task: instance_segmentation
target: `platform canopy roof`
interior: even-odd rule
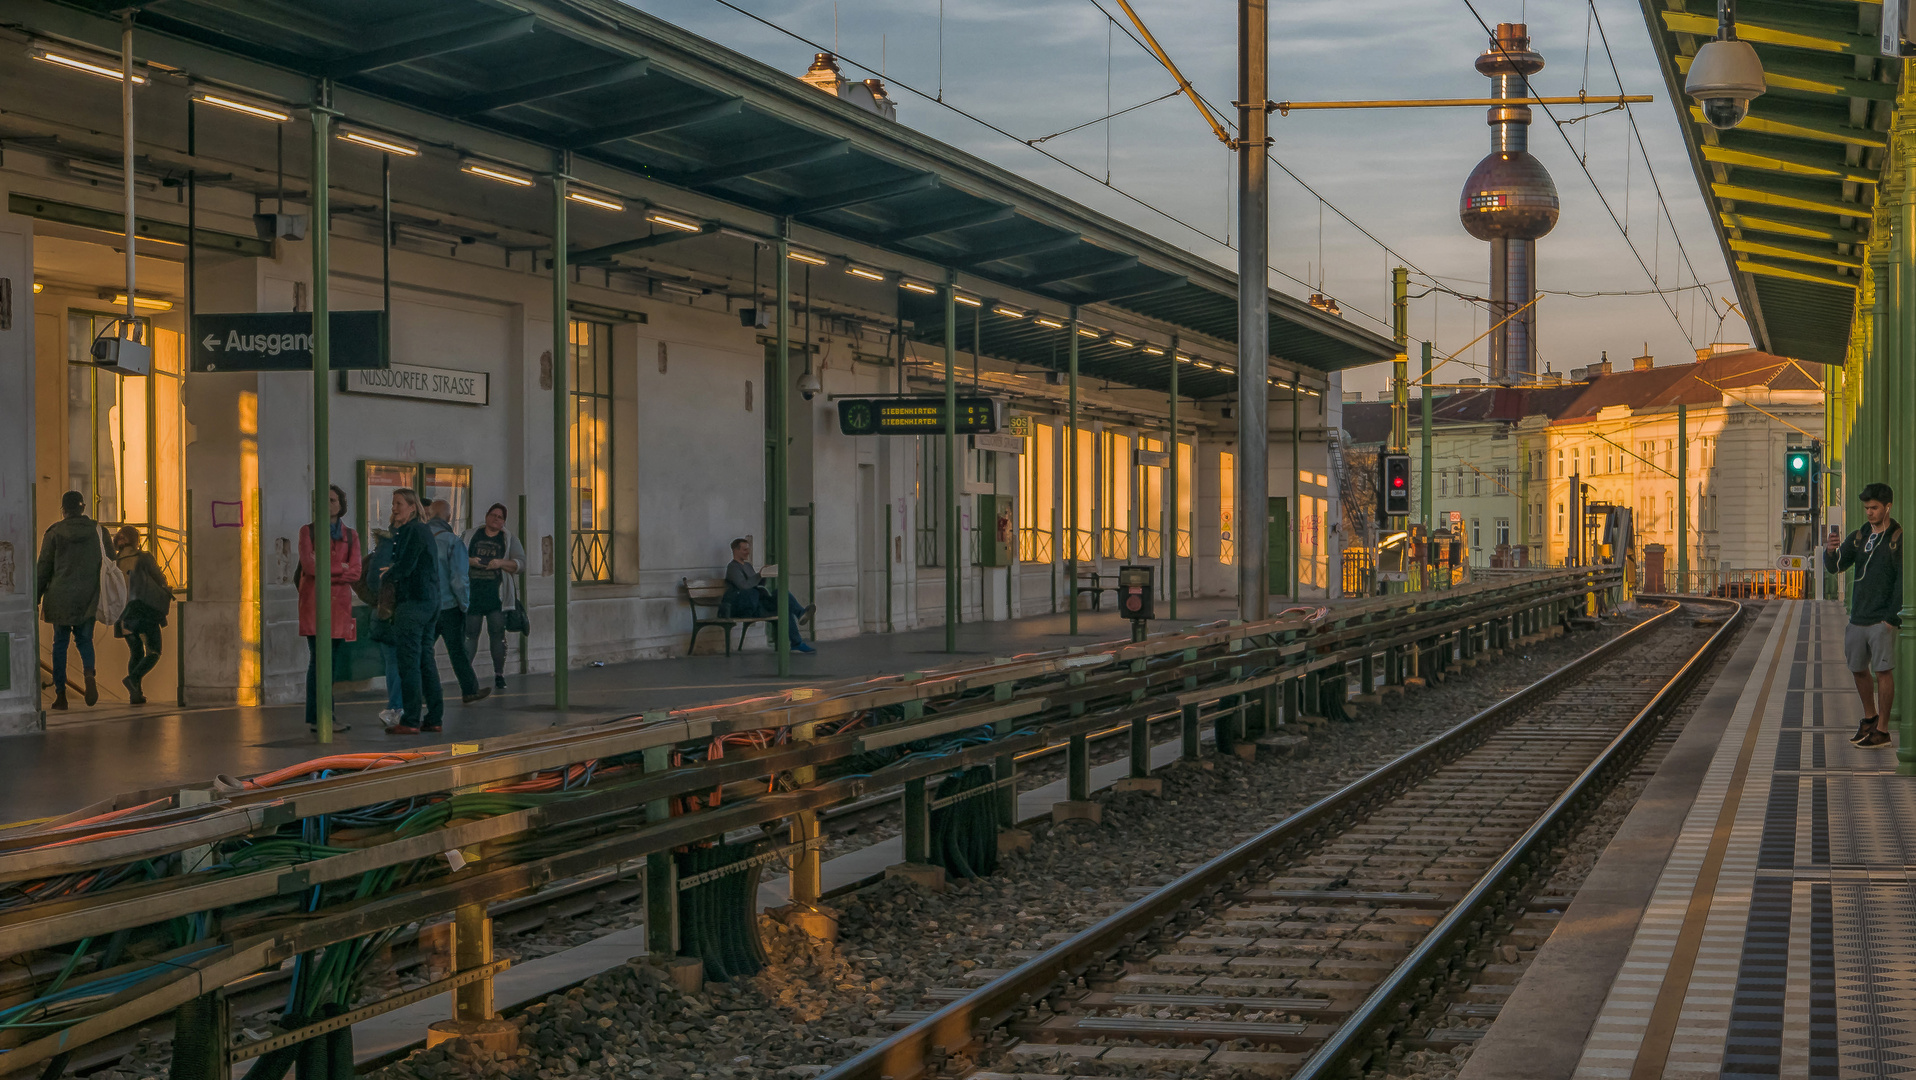
[[[569,151],[575,170],[584,162],[796,222],[848,241],[963,273],[968,284],[987,283],[1055,303],[1057,315],[1071,305],[1109,305],[1236,348],[1236,275],[1014,174],[613,0],[147,0],[137,4],[138,54],[208,79],[301,105],[311,103],[320,79],[332,80],[335,107],[355,121],[392,124],[394,132],[548,171]],[[1328,372],[1390,358],[1391,341],[1272,290],[1269,352],[1276,363]],[[28,29],[117,52],[118,16],[128,0],[13,0],[9,20]],[[1085,373],[1154,389],[1166,382],[1164,358],[1106,347],[1084,358]],[[998,356],[1046,367],[1063,345],[1027,325],[985,334]],[[1181,390],[1199,397],[1229,394],[1235,376],[1201,369],[1185,371]],[[917,304],[920,331],[942,319],[941,305]],[[579,255],[609,262],[620,253],[603,244]]]
[[[1889,124],[1900,64],[1886,62],[1877,52],[1881,4],[1846,0],[1741,0],[1736,6],[1738,37],[1753,44],[1765,69],[1767,89],[1740,126],[1724,132],[1709,127],[1682,88],[1693,55],[1717,33],[1715,7],[1690,0],[1641,0],[1671,99],[1678,109],[1689,155],[1734,280],[1734,290],[1759,347],[1771,353],[1826,364],[1844,363],[1878,185],[1887,157]]]

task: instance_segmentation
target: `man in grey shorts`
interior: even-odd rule
[[[1893,744],[1887,725],[1894,700],[1894,649],[1900,620],[1897,614],[1902,604],[1900,525],[1889,516],[1893,493],[1887,484],[1873,483],[1864,487],[1860,496],[1867,524],[1839,542],[1832,536],[1823,557],[1827,571],[1835,574],[1854,566],[1849,625],[1845,628],[1844,654],[1866,713],[1850,742],[1863,748],[1887,748]]]

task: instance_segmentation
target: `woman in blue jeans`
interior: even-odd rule
[[[397,648],[390,638],[377,642],[383,662],[387,694],[387,707],[378,714],[383,727],[391,727],[399,721],[403,711],[403,695]],[[381,536],[363,565],[361,598],[370,606],[376,606],[378,588],[384,572],[391,563],[394,540],[389,533]]]

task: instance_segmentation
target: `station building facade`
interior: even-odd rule
[[[1608,361],[1573,370],[1567,382],[1535,388],[1460,388],[1433,402],[1432,474],[1419,476],[1416,425],[1412,423],[1414,506],[1428,483],[1439,525],[1455,520],[1464,530],[1474,565],[1487,566],[1501,545],[1526,546],[1531,565],[1560,565],[1569,554],[1576,503],[1572,486],[1581,484],[1583,501],[1631,507],[1637,545],[1663,544],[1671,572],[1676,566],[1679,492],[1688,499],[1688,557],[1698,585],[1708,588],[1727,571],[1773,569],[1781,550],[1784,449],[1823,437],[1824,392],[1816,367],[1745,348],[1708,353],[1693,364],[1656,366],[1650,357],[1639,358],[1629,371],[1613,371]],[[1381,446],[1390,429],[1389,402],[1346,402],[1343,413],[1352,445]],[[1679,404],[1689,449],[1683,480],[1678,479]]]
[[[726,95],[714,106],[675,100],[636,109],[625,144],[704,159],[669,183],[605,158],[566,157],[565,348],[554,357],[553,190],[522,123],[485,122],[522,104],[506,92],[488,109],[425,108],[387,85],[328,86],[339,119],[377,127],[371,142],[330,138],[330,309],[387,312],[389,367],[337,352],[327,386],[330,479],[348,492],[347,523],[375,544],[397,487],[448,500],[461,530],[501,503],[525,548],[530,635],[509,641],[508,673],[554,669],[555,578],[567,575],[568,665],[686,653],[693,628],[684,582],[721,575],[733,537],[753,537],[760,562],[779,562],[823,640],[944,623],[949,581],[966,622],[1063,610],[1073,594],[1068,566],[1156,565],[1162,595],[1229,595],[1234,588],[1235,341],[1231,274],[918,134],[849,96],[735,56],[637,13],[621,13],[619,30],[592,43],[634,53],[633,78],[669,77]],[[278,703],[301,696],[308,653],[296,624],[297,535],[311,516],[316,402],[311,371],[224,370],[195,331],[195,314],[310,311],[316,299],[309,224],[315,143],[303,112],[317,82],[226,48],[216,56],[185,27],[136,35],[136,297],[154,372],[130,378],[89,363],[89,348],[124,311],[120,80],[46,63],[32,50],[61,50],[108,65],[119,24],[49,3],[0,41],[0,87],[37,107],[0,121],[0,275],[13,290],[1,327],[0,630],[9,646],[0,731],[37,730],[49,634],[31,612],[33,556],[65,490],[80,490],[99,521],[135,525],[166,570],[178,600],[148,697],[190,705]],[[1390,342],[1274,293],[1270,458],[1274,527],[1300,569],[1273,573],[1273,591],[1325,594],[1337,494],[1327,446],[1341,423],[1338,369],[1389,357]],[[839,432],[838,403],[861,395],[942,394],[949,369],[961,392],[993,398],[1006,423],[945,461],[942,435],[852,437]],[[864,156],[894,171],[882,191],[872,169],[819,173],[805,152],[768,153],[797,130],[833,140],[819,162]],[[773,409],[787,420],[786,506],[773,506]],[[540,6],[525,33],[579,32],[579,8]],[[339,660],[347,682],[376,676],[376,653],[350,646]],[[96,636],[109,703],[123,652],[103,627]],[[781,275],[789,328],[788,383],[775,386]],[[350,45],[394,72],[405,41]],[[208,87],[286,120],[209,106]],[[948,573],[945,538],[955,528],[962,539],[958,572]],[[768,550],[778,515],[790,529],[787,551]],[[942,496],[948,471],[959,493],[951,515]],[[1292,474],[1308,506],[1291,516]],[[555,429],[569,465],[557,482]],[[555,551],[555,507],[570,535]]]

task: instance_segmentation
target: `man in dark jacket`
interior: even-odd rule
[[[740,537],[731,543],[732,558],[725,571],[726,588],[722,597],[719,614],[723,617],[743,617],[768,616],[776,612],[776,602],[771,589],[763,583],[768,579],[751,564],[752,546],[750,539]],[[815,611],[814,607],[800,605],[789,590],[786,594],[790,644],[793,651],[807,654],[815,652],[815,648],[804,641],[799,630],[800,621],[809,619]]]
[[[1824,557],[1826,571],[1833,573],[1855,566],[1849,625],[1845,629],[1844,652],[1865,712],[1851,743],[1863,748],[1887,748],[1893,744],[1887,725],[1894,699],[1894,653],[1902,596],[1901,526],[1891,518],[1892,490],[1887,484],[1871,483],[1859,493],[1867,523],[1839,543],[1831,536]]]
[[[42,599],[42,617],[54,627],[52,668],[55,694],[51,709],[67,710],[67,655],[69,639],[79,651],[84,673],[84,702],[90,706],[98,702],[92,629],[98,612],[100,575],[105,547],[104,535],[97,523],[85,514],[85,498],[79,491],[67,491],[62,498],[63,519],[46,529],[36,568],[36,591]]]
[[[393,620],[393,636],[402,686],[403,710],[399,722],[385,730],[391,735],[438,733],[442,728],[444,706],[434,647],[439,612],[440,586],[436,544],[431,530],[424,520],[417,494],[411,489],[404,488],[393,491],[391,524],[394,547],[391,564],[381,585],[392,584],[396,603]]]

